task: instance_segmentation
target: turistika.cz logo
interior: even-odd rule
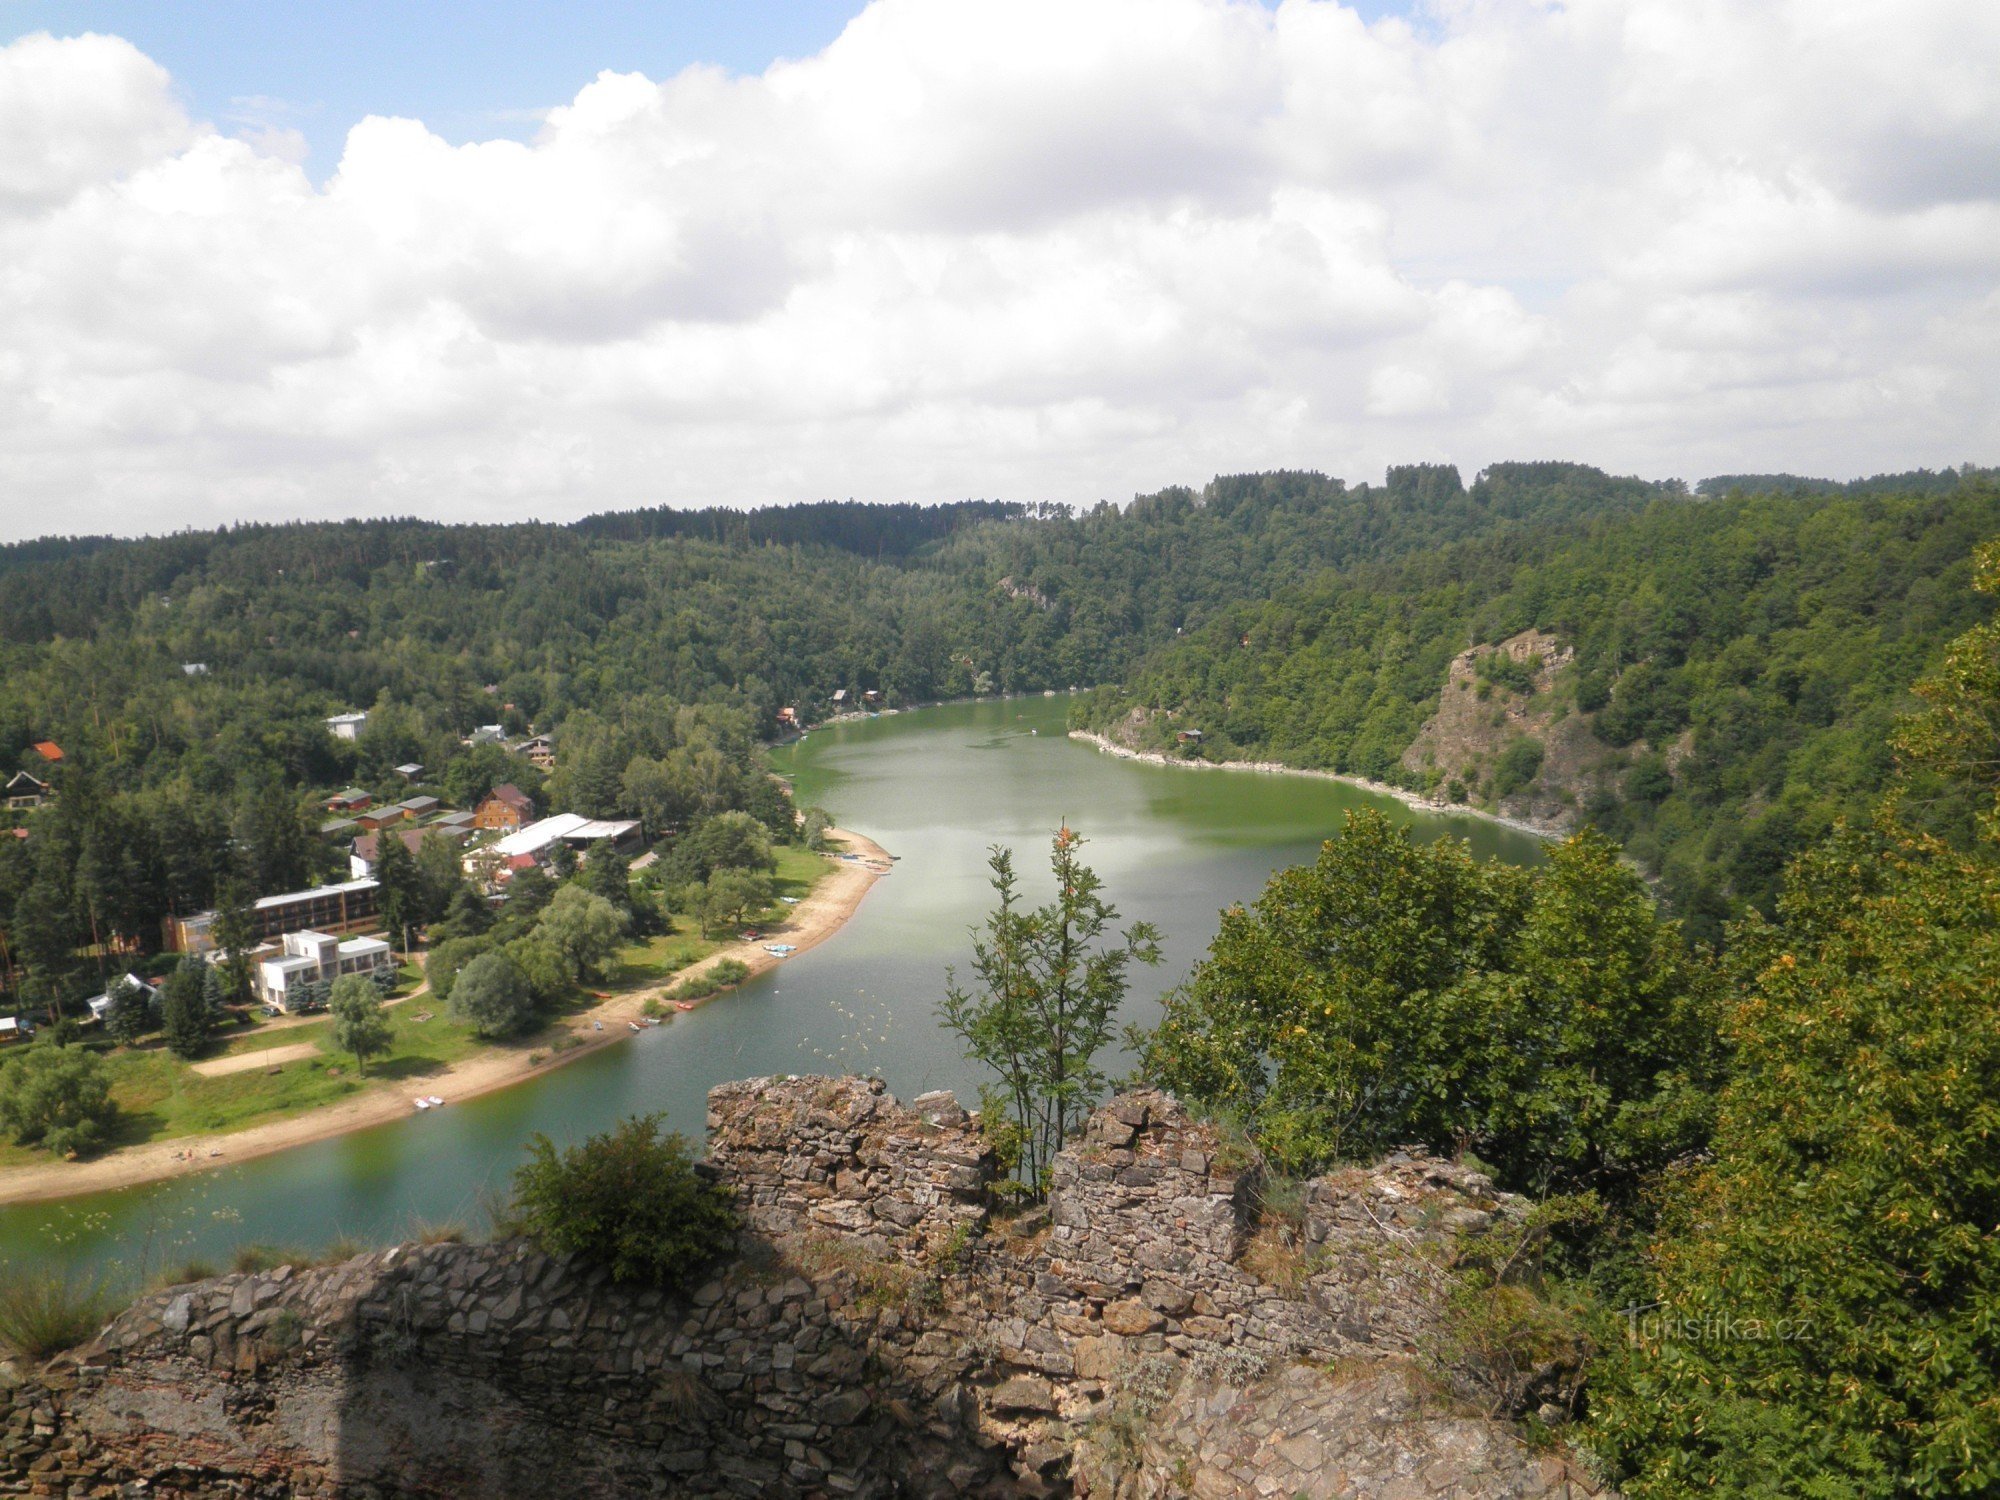
[[[1815,1331],[1812,1318],[1767,1319],[1722,1313],[1686,1315],[1664,1309],[1657,1303],[1624,1308],[1629,1340],[1633,1344],[1747,1342],[1795,1342],[1810,1338]]]

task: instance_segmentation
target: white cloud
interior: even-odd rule
[[[217,126],[186,119],[162,70],[120,39],[29,37],[0,50],[0,532],[147,530],[245,517],[401,512],[450,517],[564,516],[634,504],[978,496],[1089,501],[1235,469],[1308,464],[1359,478],[1392,461],[1562,455],[1657,475],[1780,467],[1839,473],[2000,456],[1994,290],[2000,276],[2000,6],[1968,0],[1438,0],[1418,24],[1363,21],[1326,0],[876,0],[825,53],[745,78],[697,68],[662,82],[607,72],[546,116],[534,140],[449,145],[415,120],[362,121],[326,183],[307,179],[285,101],[241,99]]]

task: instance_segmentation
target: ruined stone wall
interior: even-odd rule
[[[91,1344],[0,1391],[0,1494],[184,1495],[445,1496],[1170,1494],[1236,1495],[1253,1469],[1286,1474],[1282,1492],[1511,1499],[1562,1493],[1574,1476],[1522,1447],[1505,1425],[1440,1411],[1408,1377],[1408,1360],[1434,1319],[1438,1246],[1519,1212],[1475,1173],[1416,1155],[1313,1183],[1280,1227],[1258,1216],[1261,1164],[1156,1093],[1115,1099],[1059,1159],[1047,1209],[998,1217],[988,1194],[994,1168],[976,1123],[944,1095],[901,1108],[877,1081],[806,1078],[728,1084],[710,1095],[711,1163],[746,1218],[741,1258],[684,1296],[610,1284],[599,1271],[514,1244],[399,1247],[323,1269],[225,1277],[144,1297]],[[1368,1409],[1369,1435],[1302,1434]],[[1338,1455],[1340,1486],[1321,1486],[1304,1458]]]

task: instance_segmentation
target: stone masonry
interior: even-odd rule
[[[686,1295],[611,1284],[601,1272],[515,1243],[397,1247],[326,1268],[230,1276],[147,1295],[89,1344],[38,1370],[0,1370],[0,1493],[73,1496],[978,1496],[1311,1494],[1403,1500],[1528,1500],[1593,1494],[1573,1468],[1438,1394],[1416,1362],[1435,1325],[1443,1249],[1521,1212],[1476,1172],[1416,1154],[1314,1181],[1280,1224],[1264,1211],[1261,1162],[1157,1093],[1116,1098],[1058,1160],[1048,1208],[1010,1217],[994,1206],[994,1164],[976,1119],[943,1094],[900,1107],[877,1080],[755,1079],[710,1094],[710,1166],[737,1197],[745,1224],[740,1256]]]

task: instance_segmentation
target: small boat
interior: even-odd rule
[[[797,951],[796,945],[782,944],[766,944],[765,951],[776,956],[782,957]]]
[[[782,903],[789,905],[797,905],[800,898],[792,896],[782,896],[779,898]]]
[[[420,1110],[426,1110],[431,1107],[428,1097],[417,1097],[413,1102],[416,1109]]]
[[[649,1027],[656,1027],[662,1024],[660,1018],[656,1017],[648,1017],[644,1019],[644,1024]]]
[[[677,1009],[684,1012],[692,1011],[695,1007],[694,1002],[687,1001],[683,1000],[674,1002]]]
[[[628,1025],[631,1031],[638,1032],[642,1030],[641,1025],[635,1021],[628,1021]]]
[[[425,1096],[425,1102],[427,1106],[433,1108],[442,1107],[446,1101],[442,1096],[430,1095],[432,1096]]]
[[[604,1030],[603,1022],[601,1020],[593,1022],[593,1030],[600,1032]]]

